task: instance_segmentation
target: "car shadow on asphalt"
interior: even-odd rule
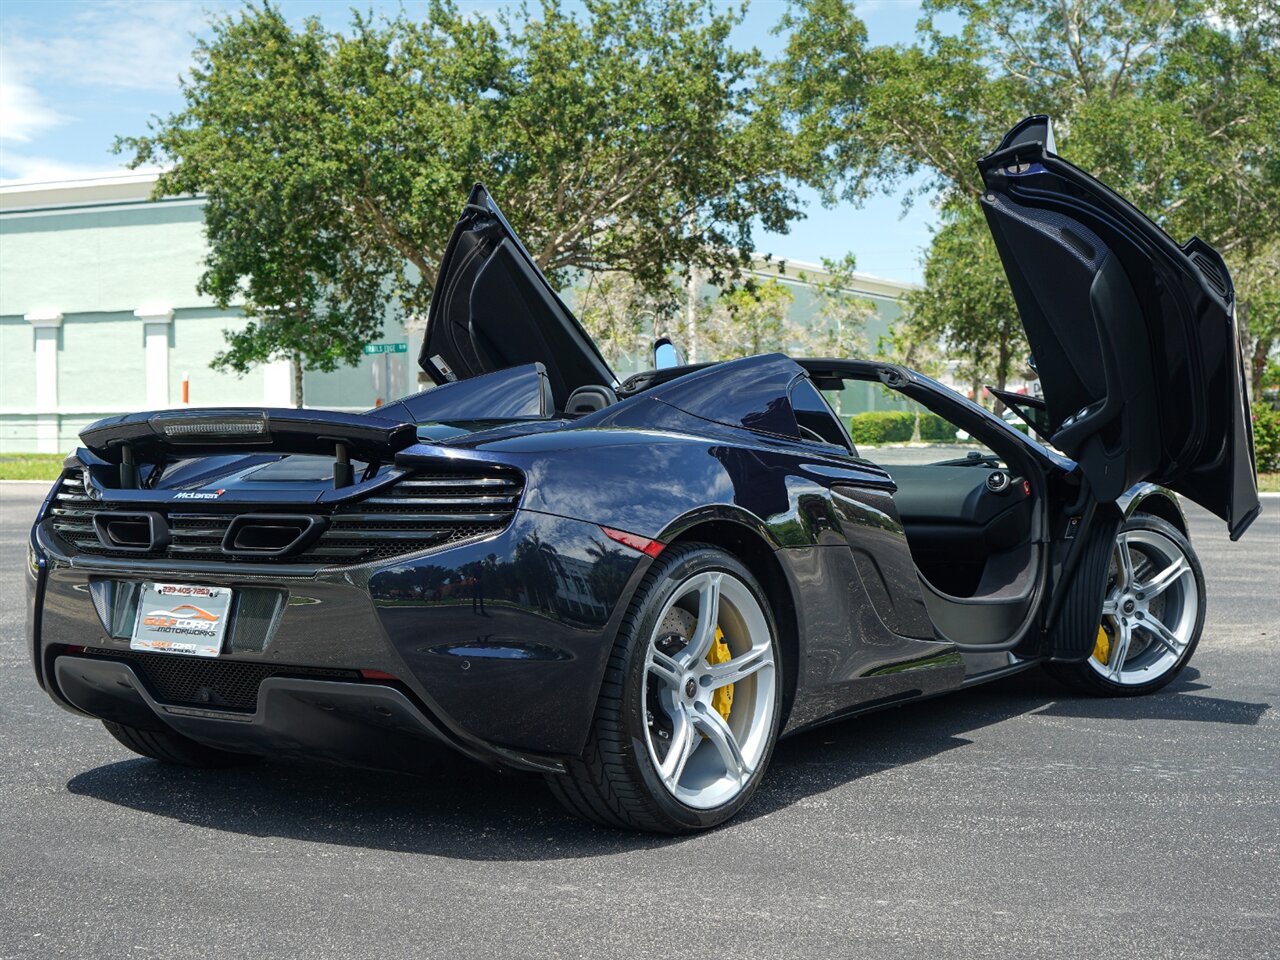
[[[1180,676],[1156,695],[1121,698],[1080,697],[1057,700],[1036,711],[1034,715],[1067,718],[1091,718],[1120,721],[1151,720],[1169,720],[1218,723],[1254,726],[1272,705],[1201,695],[1187,695],[1211,688],[1209,684],[1199,682],[1200,672],[1194,668],[1187,668]]]
[[[274,761],[228,770],[197,771],[136,759],[107,764],[75,776],[66,784],[70,793],[213,830],[478,861],[567,859],[611,855],[684,843],[689,839],[634,834],[598,828],[576,821],[562,810],[538,777],[498,773],[451,754],[427,777]],[[940,698],[911,704],[830,725],[785,739],[778,745],[768,777],[753,801],[732,824],[744,824],[816,795],[889,769],[901,768],[972,743],[965,734],[1021,715],[1194,720],[1253,724],[1269,706],[1199,696],[1198,671],[1190,670],[1166,690],[1141,700],[1113,701],[1064,697],[1064,689],[1038,670]]]

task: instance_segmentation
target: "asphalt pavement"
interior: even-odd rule
[[[742,817],[718,831],[682,840],[635,836],[585,826],[563,814],[537,778],[497,775],[458,760],[427,779],[283,763],[203,773],[166,767],[131,755],[95,723],[60,711],[38,690],[29,671],[23,637],[22,567],[27,526],[44,488],[6,483],[0,489],[0,957],[333,958],[915,957],[1252,958],[1280,955],[1280,500],[1274,498],[1242,543],[1229,544],[1223,524],[1194,509],[1191,524],[1209,583],[1207,627],[1191,668],[1161,694],[1131,701],[1072,697],[1040,672],[836,725],[782,742],[763,789]]]

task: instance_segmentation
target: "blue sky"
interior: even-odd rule
[[[115,135],[142,132],[150,115],[169,113],[182,107],[177,80],[188,66],[194,36],[204,33],[208,12],[237,8],[236,0],[6,0],[0,7],[0,181],[18,179],[56,180],[118,170],[121,161],[109,149]],[[919,280],[921,253],[935,217],[928,203],[918,203],[903,217],[899,196],[877,197],[858,207],[823,208],[811,192],[803,192],[807,216],[784,235],[762,234],[757,248],[781,258],[813,262],[854,252],[860,271],[899,280]],[[858,5],[873,43],[909,42],[919,11],[919,0],[869,0]],[[754,0],[734,42],[776,54],[785,40],[770,32],[786,8],[783,0]],[[279,5],[289,18],[299,20],[316,13],[333,29],[349,23],[350,0],[285,0]],[[400,3],[361,3],[356,6],[394,11]],[[476,10],[494,9],[501,3],[475,0]],[[403,5],[411,14],[419,4],[408,0]]]

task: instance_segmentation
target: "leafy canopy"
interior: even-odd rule
[[[925,264],[924,287],[907,295],[907,310],[911,324],[918,332],[921,328],[938,340],[945,355],[958,362],[956,370],[959,380],[973,384],[975,398],[981,394],[980,385],[988,380],[1001,390],[1015,374],[1025,372],[1028,349],[1013,299],[994,245],[981,212],[975,206],[958,206],[945,212],[943,223],[935,234]]]
[[[814,322],[804,338],[803,350],[810,357],[854,357],[864,354],[868,347],[865,334],[866,323],[877,314],[872,302],[854,292],[857,282],[855,278],[856,262],[854,254],[848,252],[841,259],[823,258],[822,264],[825,275],[810,276],[801,270],[796,276],[801,282],[809,284],[814,298]]]
[[[791,32],[785,59],[775,78],[827,199],[860,199],[877,190],[908,186],[908,199],[927,194],[940,202],[944,218],[929,253],[925,272],[932,290],[917,302],[922,329],[957,344],[998,343],[1010,325],[1011,298],[992,295],[1002,281],[987,235],[971,224],[973,203],[981,187],[973,160],[992,148],[1016,121],[1034,112],[1051,114],[1060,152],[1125,195],[1179,240],[1197,234],[1222,250],[1239,278],[1241,307],[1263,292],[1249,285],[1249,265],[1280,232],[1280,11],[1272,0],[983,0],[926,0],[915,42],[906,46],[871,46],[851,3],[840,0],[801,0],[786,21]],[[971,353],[983,376],[1003,380],[1021,351],[994,350],[983,360]],[[1264,329],[1253,329],[1254,337],[1272,336]]]
[[[596,271],[588,274],[585,283],[573,289],[575,314],[614,371],[647,369],[651,364],[650,350],[657,335],[675,335],[681,298],[673,283],[659,290],[645,289],[626,273]]]
[[[777,351],[786,353],[803,332],[789,314],[795,297],[787,286],[775,279],[769,279],[725,290],[712,302],[703,326],[706,355],[700,359],[716,361]]]
[[[282,353],[320,370],[355,361],[387,319],[424,314],[429,304],[441,255],[468,189],[477,179],[486,183],[544,271],[553,276],[608,267],[649,289],[664,286],[675,264],[704,266],[715,277],[732,276],[750,260],[753,221],[778,231],[799,214],[786,174],[794,156],[769,86],[758,82],[766,65],[757,51],[731,48],[728,36],[743,12],[704,0],[586,0],[579,16],[552,0],[489,20],[445,0],[431,0],[420,19],[403,11],[390,19],[354,14],[348,32],[330,32],[314,17],[293,28],[275,5],[255,5],[214,20],[211,38],[198,44],[182,111],[153,121],[148,134],[117,141],[133,164],[161,163],[158,195],[204,193],[209,253],[200,288],[224,305],[242,301],[251,322],[217,361],[238,370]]]

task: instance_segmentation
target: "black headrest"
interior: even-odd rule
[[[609,387],[600,385],[584,385],[574,390],[567,399],[564,412],[569,415],[583,415],[600,411],[617,402],[617,397],[614,391]]]

